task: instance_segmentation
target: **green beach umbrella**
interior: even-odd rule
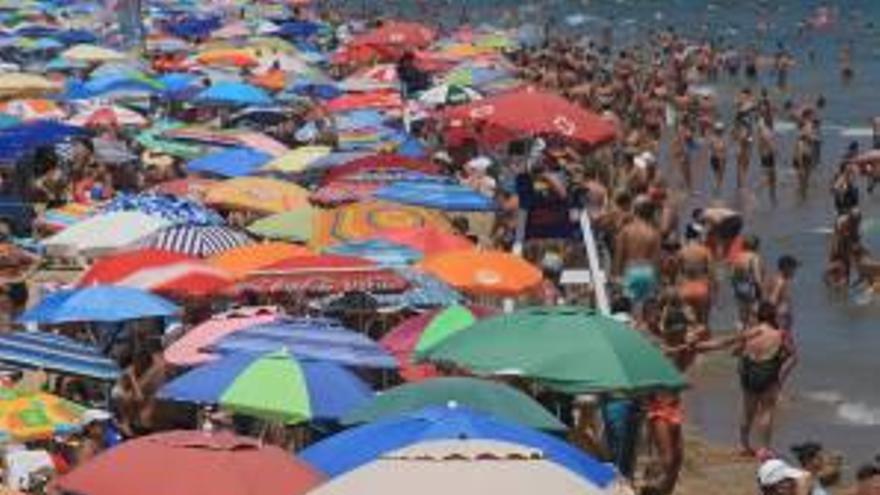
[[[368,400],[373,394],[367,385],[348,370],[334,363],[322,361],[299,360],[284,350],[261,354],[237,353],[198,367],[163,386],[159,393],[159,398],[198,404],[215,404],[226,410],[266,420],[290,424],[313,420],[335,420]]]
[[[369,402],[342,418],[342,422],[349,425],[371,422],[418,411],[431,406],[445,406],[453,404],[479,411],[526,426],[543,430],[565,430],[566,426],[546,410],[541,405],[525,394],[507,385],[487,380],[463,377],[441,377],[420,382],[402,385],[385,391],[377,395]]]
[[[257,220],[248,226],[247,230],[253,234],[267,239],[292,241],[297,242],[308,242],[312,239],[315,210],[307,205],[293,210],[276,214]]]
[[[425,353],[424,358],[432,362],[448,362],[480,374],[513,375],[536,379],[557,390],[568,393],[635,392],[659,389],[680,389],[686,386],[684,378],[662,352],[637,331],[623,323],[585,308],[573,307],[542,308],[525,309],[482,320],[446,339]]]

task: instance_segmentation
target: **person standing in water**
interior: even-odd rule
[[[743,395],[743,414],[740,430],[740,443],[743,454],[751,456],[755,454],[752,442],[753,428],[757,432],[759,448],[767,449],[771,448],[774,423],[778,400],[784,379],[784,369],[793,358],[785,341],[785,334],[776,325],[776,312],[772,303],[764,302],[759,305],[757,313],[757,324],[741,334],[736,350],[740,354],[739,370],[740,384]]]
[[[776,151],[776,140],[775,131],[773,128],[772,116],[764,116],[758,119],[757,136],[757,146],[759,154],[761,167],[765,177],[766,184],[768,188],[770,200],[775,206],[777,198]]]
[[[708,139],[709,159],[709,163],[714,179],[713,185],[715,194],[719,194],[722,190],[726,166],[727,156],[727,145],[724,133],[724,124],[720,122],[716,122]]]

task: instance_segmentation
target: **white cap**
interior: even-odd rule
[[[465,168],[471,169],[479,171],[486,171],[491,165],[491,160],[487,157],[483,156],[479,156],[472,159],[465,164]]]
[[[434,161],[438,161],[446,163],[452,163],[452,159],[449,153],[446,151],[441,150],[434,153],[432,157]]]
[[[648,166],[656,163],[656,159],[652,152],[647,151],[636,156],[633,161],[635,166],[642,169],[647,168]]]
[[[107,421],[111,419],[111,414],[105,410],[99,409],[87,409],[82,416],[82,425],[88,425],[95,422],[102,422]]]
[[[791,466],[781,459],[770,459],[761,464],[757,473],[758,482],[761,487],[768,487],[773,486],[783,481],[791,479],[798,479],[804,476],[804,472]]]

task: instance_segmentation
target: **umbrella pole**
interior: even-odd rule
[[[598,252],[589,216],[586,210],[581,210],[580,215],[580,225],[582,233],[583,242],[586,250],[587,258],[592,278],[596,304],[600,312],[605,315],[610,315],[610,306],[606,290],[606,280],[605,273],[600,266]]]

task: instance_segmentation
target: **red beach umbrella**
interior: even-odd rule
[[[596,114],[582,108],[558,95],[529,88],[490,97],[464,105],[453,107],[442,114],[455,126],[462,126],[466,122],[476,121],[524,134],[531,135],[548,134],[572,139],[595,145],[604,143],[614,138],[615,129],[613,124]]]
[[[147,436],[128,441],[104,453],[59,479],[56,486],[60,492],[87,495],[154,495],[158,494],[265,495],[297,495],[306,493],[324,481],[323,476],[313,468],[277,447],[261,445],[258,441],[224,432],[172,431]]]

